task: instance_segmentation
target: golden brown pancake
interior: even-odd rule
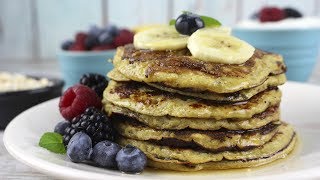
[[[146,83],[149,85],[157,88],[161,90],[188,96],[205,99],[217,101],[228,102],[232,101],[233,102],[245,101],[250,99],[253,96],[271,87],[273,87],[281,85],[285,83],[286,82],[286,78],[285,74],[279,74],[281,75],[277,75],[269,76],[262,84],[252,88],[248,89],[244,89],[236,92],[230,93],[216,93],[209,91],[200,91],[196,89],[186,88],[182,89],[178,89],[171,87],[163,85],[165,84],[157,83]],[[108,73],[108,77],[113,80],[118,81],[132,81],[123,75],[118,71],[118,70],[114,69]]]
[[[290,125],[283,125],[283,127],[279,128],[279,132],[267,143],[260,147],[245,151],[234,151],[236,152],[225,151],[218,153],[213,153],[206,151],[198,151],[190,149],[172,148],[165,146],[160,146],[153,143],[125,138],[121,138],[117,141],[122,145],[130,144],[135,146],[142,150],[146,154],[149,159],[149,166],[159,168],[186,171],[194,171],[204,169],[224,169],[248,167],[258,166],[287,156],[293,150],[296,139],[296,135],[293,129]]]
[[[192,147],[192,149],[203,149],[214,152],[219,152],[227,150],[230,151],[241,150],[245,150],[264,145],[267,142],[278,132],[278,128],[281,123],[279,122],[274,123],[270,123],[262,127],[256,129],[244,130],[231,130],[221,129],[213,131],[204,130],[192,130],[188,129],[180,130],[158,130],[150,128],[136,121],[127,119],[125,120],[113,119],[114,121],[115,128],[120,135],[127,138],[138,140],[147,141],[151,141],[155,143],[175,148],[186,147]]]
[[[264,52],[256,49],[254,55],[243,64],[238,65],[222,64],[203,61],[193,58],[187,48],[186,49],[175,51],[162,51],[140,50],[134,48],[133,45],[128,45],[118,48],[113,61],[116,69],[127,78],[136,81],[150,83],[160,83],[164,86],[176,89],[181,89],[188,88],[203,92],[208,91],[218,93],[230,93],[239,91],[243,89],[248,89],[260,85],[267,79],[269,75],[275,75],[284,73],[286,68],[282,58],[280,55]]]
[[[262,92],[254,96],[248,101],[239,103],[227,104],[221,104],[211,101],[193,98],[172,93],[164,92],[141,83],[133,82],[120,82],[110,81],[108,86],[104,92],[103,99],[104,103],[110,102],[118,106],[127,108],[135,112],[147,115],[156,116],[165,116],[167,115],[177,117],[202,118],[213,118],[217,120],[233,118],[244,119],[250,118],[254,115],[264,112],[269,107],[274,106],[280,103],[281,95],[280,90],[274,89],[270,89]]]
[[[162,130],[179,130],[189,128],[189,129],[206,130],[217,130],[222,128],[230,130],[239,130],[254,129],[259,128],[268,124],[268,123],[278,121],[280,117],[279,107],[277,105],[270,107],[263,112],[255,115],[251,118],[247,119],[226,119],[218,120],[207,118],[182,118],[170,116],[153,116],[137,113],[128,109],[123,107],[117,106],[111,103],[106,103],[104,106],[104,110],[115,119],[123,119],[132,118],[152,128]]]

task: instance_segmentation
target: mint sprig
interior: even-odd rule
[[[175,25],[176,21],[175,19],[171,19],[169,23],[169,25]]]
[[[40,139],[39,144],[39,146],[44,148],[52,152],[60,154],[64,154],[66,153],[66,149],[63,143],[63,138],[60,134],[52,132],[45,132]]]
[[[204,21],[205,27],[217,27],[221,26],[221,23],[217,20],[213,18],[206,16],[200,16],[200,18]]]

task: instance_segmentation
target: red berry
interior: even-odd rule
[[[130,31],[125,29],[123,29],[119,31],[118,35],[114,38],[113,42],[116,47],[125,45],[126,44],[133,43],[133,39],[134,35],[133,32]]]
[[[81,114],[85,111],[86,108],[91,107],[101,108],[101,100],[96,93],[92,89],[88,87],[83,85],[78,84],[67,89],[60,98],[59,107],[60,112],[61,114],[65,119],[70,121],[75,117]]]
[[[86,50],[85,46],[85,42],[88,36],[86,33],[80,32],[78,33],[77,33],[75,37],[75,41],[71,47],[70,46],[69,50],[74,51],[84,51]]]
[[[259,14],[259,18],[261,22],[266,22],[279,21],[285,18],[285,12],[283,10],[276,7],[266,7],[262,9]]]
[[[114,45],[110,44],[106,45],[101,45],[93,47],[91,50],[95,51],[99,51],[106,50],[115,49],[116,47]]]
[[[73,51],[85,51],[86,50],[85,47],[79,44],[73,44],[73,46],[72,44],[68,50]]]

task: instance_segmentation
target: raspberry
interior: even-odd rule
[[[285,12],[282,10],[276,7],[266,7],[262,9],[259,14],[259,18],[261,22],[266,22],[279,21],[285,18]]]
[[[100,51],[113,49],[117,48],[113,45],[111,44],[107,45],[103,45],[95,46],[90,50],[96,51]]]
[[[83,46],[78,44],[73,44],[73,46],[72,44],[68,50],[73,51],[84,51],[87,49]]]
[[[113,42],[115,46],[122,46],[126,44],[132,43],[133,41],[134,34],[130,31],[125,29],[121,29],[123,30],[120,30],[118,35],[115,37]]]
[[[79,115],[72,119],[71,124],[72,125],[66,128],[64,133],[63,140],[64,144],[67,145],[75,133],[79,132],[84,132],[91,138],[93,145],[94,145],[104,140],[108,140],[113,141],[115,132],[112,125],[110,120],[104,113],[97,109],[93,107],[89,107],[80,115]]]
[[[61,97],[60,100],[59,105],[59,109],[61,114],[65,119],[70,121],[75,117],[79,115],[85,111],[85,109],[92,106],[97,108],[101,108],[101,100],[93,90],[86,86],[78,84],[74,86],[67,89]]]
[[[85,43],[88,36],[86,33],[80,32],[76,34],[75,38],[75,42],[70,46],[69,50],[74,51],[85,51],[86,49]]]

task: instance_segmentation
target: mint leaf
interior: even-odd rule
[[[175,25],[176,21],[175,19],[171,19],[169,23],[169,25]]]
[[[206,16],[200,16],[200,18],[204,21],[205,27],[217,27],[221,26],[221,23],[217,20],[213,18]]]
[[[40,139],[39,144],[39,146],[44,148],[52,152],[62,154],[66,153],[66,151],[65,147],[63,143],[63,138],[60,134],[52,132],[45,132]]]

